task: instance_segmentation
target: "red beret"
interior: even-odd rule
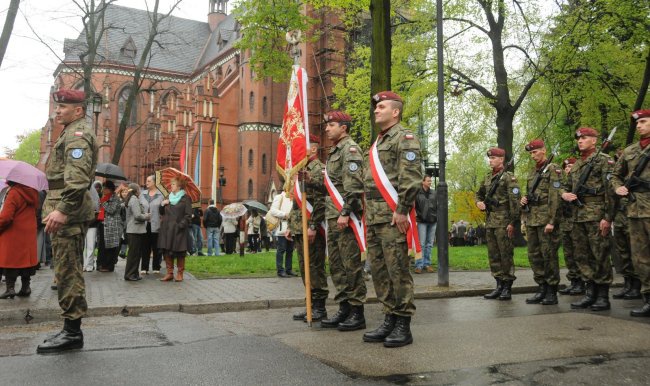
[[[320,144],[321,141],[319,136],[314,134],[310,134],[309,139],[311,144],[312,143]]]
[[[563,167],[565,167],[570,164],[575,164],[577,160],[577,159],[573,157],[569,157],[563,161]]]
[[[577,130],[575,134],[575,138],[577,139],[583,136],[599,137],[599,132],[596,130],[592,128],[586,127],[582,127]]]
[[[638,110],[634,112],[633,112],[631,116],[636,120],[643,118],[650,117],[650,109],[644,109],[642,110]]]
[[[85,102],[86,98],[84,91],[78,90],[60,89],[52,94],[53,99],[56,103],[71,104],[76,104]]]
[[[338,110],[328,112],[324,117],[324,118],[326,122],[351,122],[352,120],[351,116],[346,113],[343,112]]]
[[[389,100],[390,100],[396,101],[404,103],[401,97],[397,94],[391,91],[383,91],[376,94],[372,97],[372,104],[373,106],[377,104],[382,101]]]
[[[500,157],[505,157],[505,150],[500,148],[495,147],[491,147],[487,152],[487,156],[489,157],[491,156]]]
[[[544,141],[540,139],[536,139],[530,142],[525,146],[525,150],[529,152],[533,150],[544,148]]]

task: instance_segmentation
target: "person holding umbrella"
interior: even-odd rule
[[[192,201],[184,191],[187,181],[179,176],[171,179],[171,191],[168,198],[164,199],[161,203],[160,207],[161,221],[158,240],[158,247],[163,254],[167,270],[165,275],[160,281],[172,281],[174,268],[173,259],[176,258],[178,271],[175,280],[179,282],[183,281],[183,276],[188,243],[188,229],[190,224],[192,212]]]

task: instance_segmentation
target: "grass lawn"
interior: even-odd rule
[[[226,277],[270,277],[276,275],[275,262],[275,250],[254,254],[246,254],[243,258],[236,254],[217,256],[189,256],[186,260],[186,269],[199,279]],[[474,246],[470,247],[449,247],[449,265],[451,270],[488,270],[487,246]],[[514,258],[516,267],[521,268],[530,268],[527,256],[527,247],[515,248]],[[295,272],[298,272],[297,252],[294,251],[293,263]],[[437,251],[435,247],[432,254],[433,266],[437,267]],[[562,250],[560,248],[560,266],[564,268],[564,262]]]

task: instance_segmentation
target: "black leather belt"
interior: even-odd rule
[[[49,190],[58,189],[63,189],[65,184],[64,180],[48,180],[48,186]]]

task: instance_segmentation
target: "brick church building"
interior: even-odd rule
[[[204,205],[212,195],[213,158],[217,123],[219,132],[217,175],[222,178],[215,193],[218,203],[223,204],[250,199],[268,203],[280,185],[275,168],[277,145],[287,93],[287,83],[274,83],[270,78],[257,80],[249,63],[249,52],[243,52],[234,46],[242,32],[241,26],[227,11],[228,0],[207,0],[208,10],[207,21],[196,21],[171,16],[163,21],[161,28],[166,31],[159,36],[160,46],[154,45],[149,65],[144,73],[141,91],[137,96],[125,138],[125,145],[119,164],[129,180],[143,185],[146,177],[156,170],[171,166],[181,169],[181,154],[185,155],[187,172],[200,186]],[[147,11],[112,5],[106,9],[104,24],[119,27],[106,29],[100,44],[97,62],[92,71],[92,89],[103,97],[103,105],[97,121],[97,138],[100,145],[99,162],[111,162],[120,120],[125,108],[135,68],[146,40],[149,23]],[[308,94],[310,132],[322,136],[324,125],[322,118],[332,99],[333,77],[342,76],[344,67],[345,33],[338,19],[330,12],[310,13],[320,21],[321,38],[315,43],[301,44],[301,64],[309,73]],[[64,46],[64,60],[55,70],[52,92],[60,88],[84,88],[79,54],[85,45],[85,36],[83,32],[75,39],[66,39]],[[52,147],[63,128],[53,121],[54,104],[50,101],[50,117],[42,131],[40,168],[44,167]],[[89,103],[88,118],[92,125],[95,120]]]

